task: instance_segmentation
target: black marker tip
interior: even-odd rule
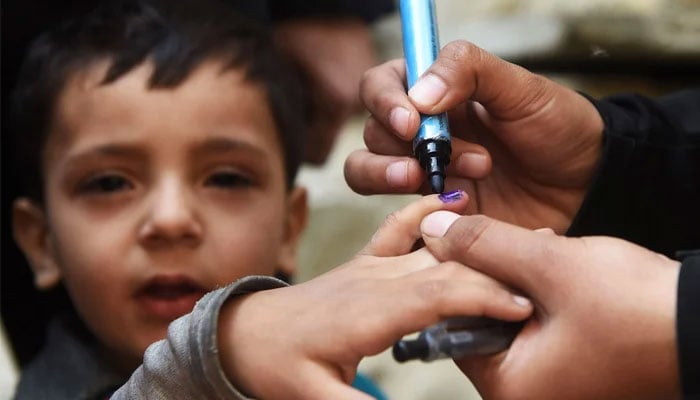
[[[430,176],[430,182],[433,193],[440,194],[444,192],[444,177],[439,174],[434,174]]]
[[[394,344],[392,351],[392,354],[395,360],[399,362],[404,362],[415,359],[426,358],[430,352],[429,344],[424,340],[417,340],[402,340]]]

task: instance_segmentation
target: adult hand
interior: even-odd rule
[[[348,386],[355,376],[356,368],[362,357],[379,353],[407,334],[417,331],[446,317],[461,315],[486,315],[506,320],[520,320],[528,317],[533,309],[527,300],[514,297],[506,288],[492,279],[453,262],[439,263],[425,248],[411,252],[415,242],[420,238],[419,224],[422,217],[437,209],[462,210],[466,204],[466,197],[445,205],[435,196],[428,196],[390,216],[365,248],[352,261],[306,283],[279,289],[257,292],[226,304],[221,314],[219,339],[222,364],[227,375],[237,387],[255,398],[364,399],[369,397]]]
[[[529,296],[535,305],[535,312],[508,350],[494,356],[458,360],[458,364],[485,398],[512,399],[526,397],[536,399],[672,399],[680,396],[675,329],[675,311],[679,263],[623,240],[605,237],[568,238],[556,235],[551,230],[531,231],[482,216],[460,216],[450,212],[439,211],[425,218],[421,227],[426,246],[440,261],[455,260],[491,276]]]
[[[298,64],[308,81],[311,104],[311,117],[305,156],[305,161],[314,164],[321,164],[326,160],[343,125],[351,115],[360,111],[361,105],[359,98],[359,83],[364,72],[376,64],[375,50],[372,42],[369,28],[366,23],[358,18],[320,18],[294,19],[280,23],[275,28],[275,37],[281,48],[289,54],[292,60]]]
[[[424,173],[412,154],[411,142],[419,126],[419,113],[434,114],[449,111],[453,150],[446,183],[447,190],[460,188],[467,191],[472,198],[468,213],[482,213],[529,228],[550,227],[561,233],[567,229],[580,206],[600,155],[602,138],[603,122],[595,107],[581,95],[550,80],[500,59],[467,42],[457,41],[446,45],[432,66],[406,94],[404,60],[394,60],[370,70],[364,76],[360,91],[362,100],[372,115],[366,123],[364,135],[367,149],[354,152],[348,158],[345,165],[346,180],[355,191],[363,194],[427,192]]]

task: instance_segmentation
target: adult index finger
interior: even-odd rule
[[[356,150],[347,157],[344,166],[344,174],[346,182],[352,190],[360,194],[370,194],[385,193],[389,194],[402,193],[416,193],[424,182],[425,175],[417,159],[409,156],[389,156],[373,154],[367,150]]]
[[[417,131],[420,123],[420,115],[406,94],[406,82],[405,63],[403,59],[395,59],[368,70],[364,75],[360,84],[360,98],[369,112],[389,130],[404,140],[411,140]]]

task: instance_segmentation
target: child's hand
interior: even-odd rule
[[[519,304],[507,288],[484,275],[454,262],[440,263],[425,249],[410,252],[420,235],[419,225],[422,218],[431,212],[441,209],[463,211],[467,201],[465,196],[446,205],[435,196],[427,196],[391,215],[355,259],[315,279],[299,285],[254,293],[224,306],[220,322],[219,337],[222,364],[227,375],[240,390],[256,398],[350,399],[368,397],[348,386],[362,357],[381,352],[405,335],[419,330],[447,317],[462,315],[478,316],[483,315],[505,320],[522,320],[530,315],[532,308],[527,302]]]

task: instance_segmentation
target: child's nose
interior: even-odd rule
[[[200,243],[202,234],[202,227],[197,215],[194,203],[193,194],[188,191],[186,186],[173,178],[163,180],[152,194],[148,207],[147,214],[140,228],[139,238],[142,243],[152,246],[181,244],[191,246],[195,246]]]

